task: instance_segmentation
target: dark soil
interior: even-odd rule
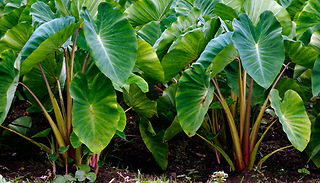
[[[147,179],[165,178],[171,182],[189,182],[188,179],[193,182],[206,182],[215,171],[223,171],[229,174],[227,182],[320,182],[320,169],[317,169],[311,162],[307,163],[307,157],[292,147],[281,151],[273,155],[263,164],[261,169],[256,168],[252,171],[231,171],[227,163],[221,157],[221,163],[218,164],[215,154],[211,148],[204,143],[204,141],[197,137],[188,138],[187,136],[181,133],[169,142],[169,161],[167,170],[165,172],[160,169],[141,139],[138,126],[136,122],[138,119],[134,113],[127,115],[126,140],[116,136],[100,157],[103,163],[99,170],[97,182],[134,182],[138,177],[138,170]],[[0,137],[0,174],[7,178],[13,180],[37,182],[40,180],[45,182],[53,179],[52,168],[45,152],[36,146],[19,137]],[[279,148],[290,145],[290,143],[278,124],[273,127],[273,131],[266,137],[261,145],[257,158],[258,159]],[[31,115],[24,110],[30,106],[27,104],[20,104],[9,115],[5,123],[11,122],[18,117],[26,115],[30,115],[33,120],[33,126],[40,126],[40,130],[48,127],[47,123],[43,118],[41,114]],[[302,174],[297,171],[303,168],[309,170],[311,174]],[[64,169],[62,168],[57,170],[59,174],[64,174]],[[0,134],[4,131],[0,128]]]

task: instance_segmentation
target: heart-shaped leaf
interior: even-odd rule
[[[48,22],[54,19],[59,18],[60,18],[60,15],[53,13],[49,6],[45,3],[41,1],[40,1],[33,3],[31,6],[30,13],[32,16],[32,21],[34,26],[37,26],[46,22]]]
[[[215,4],[219,2],[219,0],[181,0],[177,0],[175,9],[177,13],[186,15],[189,11],[190,12],[193,7],[195,7],[201,10],[201,15],[204,16],[215,17],[215,15],[214,8]]]
[[[98,13],[98,7],[100,3],[105,2],[105,0],[72,0],[71,3],[71,13],[78,21],[81,17],[80,18],[80,14],[82,7],[87,7],[88,10],[92,16],[93,19],[95,19]]]
[[[161,29],[160,22],[156,21],[151,21],[142,27],[137,33],[140,37],[152,46],[154,45],[157,40],[161,35],[162,33]]]
[[[81,12],[81,16],[84,20],[84,31],[87,42],[90,48],[90,53],[93,57],[96,64],[101,71],[114,82],[121,86],[123,85],[128,78],[133,68],[135,63],[138,44],[134,31],[132,27],[124,16],[119,10],[115,9],[108,3],[102,3],[99,5],[97,19],[95,22],[92,18],[87,8],[83,8],[83,11]]]
[[[260,16],[260,20],[255,28],[249,18],[246,14],[240,14],[240,21],[234,20],[233,24],[234,28],[234,32],[232,38],[235,47],[238,49],[242,63],[243,67],[247,72],[257,83],[267,89],[273,82],[275,78],[278,74],[281,68],[285,56],[284,52],[283,39],[281,35],[281,27],[273,15],[271,11],[266,11]]]
[[[2,52],[0,56],[0,109],[0,124],[2,124],[6,117],[11,105],[13,98],[14,98],[19,79],[19,71],[17,70],[18,66],[14,65],[20,63],[20,59],[17,59],[17,63],[16,62],[16,57],[15,53],[11,50],[7,50],[3,52]]]
[[[91,151],[95,153],[99,153],[107,146],[114,135],[117,129],[119,118],[120,118],[117,105],[116,94],[112,85],[112,82],[102,74],[100,73],[96,76],[91,87],[88,87],[88,82],[84,74],[78,72],[74,77],[71,83],[70,88],[71,95],[73,99],[72,122],[74,133],[78,136],[80,141],[84,143]]]
[[[78,28],[79,24],[73,22],[75,21],[74,17],[65,17],[63,18],[58,18],[45,23],[38,27],[33,33],[30,38],[24,46],[21,51],[22,55],[21,56],[21,69],[20,73],[22,75],[28,72],[38,63],[42,62],[49,54],[53,53],[57,50],[67,41],[77,28]]]
[[[273,89],[270,95],[271,106],[275,111],[283,127],[284,132],[286,133],[288,138],[294,147],[300,151],[303,151],[306,147],[310,140],[311,130],[311,123],[305,109],[304,104],[298,93],[292,90],[289,90],[286,92],[282,101],[277,90]]]
[[[209,106],[213,99],[213,92],[214,88],[210,82],[210,75],[206,74],[204,67],[198,63],[194,63],[191,68],[185,71],[184,72],[178,83],[178,89],[176,95],[176,105],[178,117],[182,128],[188,136],[193,136],[197,131],[200,127],[203,121],[204,117],[208,110]]]

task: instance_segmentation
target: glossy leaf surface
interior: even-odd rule
[[[95,153],[99,153],[107,146],[114,135],[117,129],[118,123],[120,116],[118,110],[118,106],[116,98],[116,94],[112,85],[112,82],[102,74],[98,74],[95,78],[91,87],[88,87],[88,82],[84,74],[78,72],[74,77],[71,83],[70,89],[71,95],[73,99],[72,122],[74,133],[78,136],[80,141],[86,145],[91,151]]]
[[[319,56],[315,62],[312,74],[312,79],[311,77],[312,85],[312,90],[313,96],[315,96],[319,95],[320,91],[320,58]]]
[[[311,123],[307,114],[302,100],[298,94],[294,90],[289,90],[286,92],[282,101],[277,90],[272,90],[271,92],[270,99],[272,108],[274,109],[283,127],[284,132],[286,133],[288,138],[294,147],[300,151],[303,151],[306,147],[310,140],[311,128]]]
[[[88,9],[84,8],[80,16],[84,19],[84,31],[87,42],[90,48],[90,52],[98,68],[108,77],[114,82],[121,86],[123,85],[128,78],[134,66],[136,58],[137,46],[137,40],[133,29],[127,20],[122,13],[118,9],[113,9],[111,5],[107,3],[100,3],[98,11],[97,19],[95,22],[89,13]]]
[[[297,35],[300,35],[305,32],[309,28],[314,26],[320,22],[320,0],[309,0],[305,6],[303,8],[299,14],[297,14],[296,22],[297,26],[296,31]]]
[[[260,20],[255,28],[248,16],[245,14],[240,14],[240,21],[234,20],[233,24],[234,28],[234,32],[232,38],[235,46],[239,52],[241,61],[244,68],[248,73],[257,83],[267,89],[272,83],[279,72],[283,63],[285,54],[284,53],[283,39],[281,35],[281,27],[273,15],[270,11],[266,11],[260,16]]]
[[[203,121],[205,115],[213,98],[213,87],[210,81],[210,76],[206,74],[204,67],[200,64],[194,63],[191,68],[185,71],[179,81],[178,89],[176,95],[176,105],[178,116],[181,126],[185,133],[189,136],[193,136],[197,131],[200,127]]]
[[[19,79],[19,71],[17,70],[17,66],[15,66],[16,57],[15,53],[11,50],[7,50],[7,51],[2,52],[0,56],[0,108],[0,124],[2,124],[6,117],[11,105],[13,99],[15,94]]]
[[[33,33],[30,38],[24,46],[21,51],[22,52],[21,59],[21,73],[22,75],[30,71],[36,64],[41,62],[50,54],[57,50],[66,42],[79,26],[79,25],[73,22],[75,21],[74,17],[65,17],[63,18],[58,18],[45,23],[38,27]]]

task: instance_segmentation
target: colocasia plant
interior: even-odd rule
[[[87,1],[82,0],[22,1],[0,2],[1,11],[0,26],[0,125],[5,120],[15,96],[23,97],[34,106],[28,111],[42,111],[50,124],[55,140],[50,141],[50,147],[23,136],[48,152],[53,160],[58,153],[67,168],[72,160],[78,165],[84,162],[82,158],[84,153],[82,147],[86,146],[92,152],[91,165],[97,167],[100,152],[106,147],[115,134],[125,137],[123,132],[126,123],[125,112],[118,102],[116,93],[122,93],[124,102],[139,115],[139,126],[142,139],[162,169],[166,169],[168,162],[168,141],[183,130],[190,137],[197,135],[213,146],[218,160],[223,156],[233,169],[253,169],[258,147],[273,123],[279,121],[293,146],[300,151],[307,149],[311,159],[319,166],[319,108],[317,102],[320,86],[318,81],[319,67],[319,0],[299,1],[251,0],[139,0],[134,2],[125,0]],[[273,110],[278,117],[269,123],[262,136],[258,135],[266,109]],[[309,118],[305,107],[312,109]],[[47,136],[45,131],[35,136]],[[16,90],[18,85],[23,86],[23,90]],[[9,126],[1,126],[9,130]]]

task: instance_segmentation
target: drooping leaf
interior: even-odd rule
[[[228,65],[239,56],[239,54],[235,47],[234,47],[232,43],[228,45],[220,52],[219,52],[213,60],[210,66],[209,67],[211,72],[210,77],[211,78],[215,77],[219,72],[220,72]]]
[[[261,14],[265,11],[267,10],[271,11],[274,15],[278,22],[280,22],[282,28],[282,32],[284,35],[288,35],[291,33],[292,27],[292,22],[289,14],[286,10],[286,9],[279,5],[276,1],[272,0],[258,0],[260,1],[252,0],[245,0],[243,4],[244,9],[246,13],[249,17],[255,26],[257,25],[260,20],[261,23]],[[263,21],[268,21],[266,20],[262,20]]]
[[[10,49],[16,52],[16,53],[20,52],[22,48],[32,34],[33,30],[32,26],[28,23],[19,23],[11,29],[7,31],[0,41],[0,53],[5,50],[8,49]]]
[[[123,94],[124,96],[124,100],[127,105],[133,108],[133,110],[143,117],[150,118],[155,114],[157,113],[157,106],[156,102],[152,101],[146,97],[146,96],[136,84],[131,84],[130,87],[129,92],[125,90],[124,90]]]
[[[232,33],[231,32],[227,32],[227,33],[219,35],[219,36],[213,39],[209,42],[197,61],[197,63],[201,63],[204,67],[206,70],[212,62],[212,60],[216,57],[219,52],[223,50],[226,46],[232,42],[231,37],[232,37]]]
[[[8,128],[17,132],[25,136],[29,133],[32,125],[32,121],[31,117],[27,116],[23,116],[17,119],[7,126],[7,128]],[[4,135],[11,132],[7,131],[4,131],[3,133]]]
[[[307,68],[313,68],[315,60],[316,60],[319,54],[319,53],[309,46],[304,46],[303,47],[302,42],[299,41],[295,42],[286,40],[284,42],[286,57],[291,61]]]
[[[273,89],[271,92],[270,99],[272,108],[274,109],[283,127],[284,132],[286,133],[288,138],[294,147],[300,151],[303,151],[306,147],[310,140],[311,130],[311,123],[307,114],[302,100],[298,94],[294,90],[289,90],[286,92],[282,101],[277,90]]]
[[[19,55],[16,63],[16,57],[15,53],[11,50],[7,50],[3,52],[2,52],[0,56],[0,109],[0,124],[2,124],[6,117],[9,110],[15,94],[19,79],[19,71],[16,69],[19,69]]]
[[[307,0],[293,0],[291,3],[286,9],[290,15],[291,19],[294,19],[295,15],[299,12],[300,12],[301,9],[304,5]]]
[[[74,77],[71,83],[70,88],[71,95],[73,99],[72,119],[72,123],[75,134],[79,137],[79,140],[87,146],[91,151],[95,153],[99,153],[107,146],[114,135],[117,129],[118,123],[120,117],[117,106],[116,94],[112,85],[112,82],[102,74],[100,73],[96,76],[91,87],[88,87],[88,82],[84,74],[78,72]]]
[[[143,91],[141,92],[147,93],[149,91],[149,87],[147,82],[141,77],[135,74],[131,73],[128,79],[124,85],[123,84],[123,88],[125,88],[128,92],[129,90],[130,85],[134,83],[138,85],[138,87]],[[114,83],[115,89],[122,92],[122,89]]]
[[[79,139],[77,135],[73,132],[72,132],[70,136],[70,142],[73,147],[76,148],[80,147],[80,146],[82,143]]]
[[[165,81],[168,81],[177,74],[185,67],[189,64],[192,63],[197,60],[204,48],[204,41],[203,43],[204,36],[203,32],[200,30],[194,30],[185,34],[177,45],[175,46],[173,50],[172,50],[164,56],[161,62],[162,65],[164,70],[165,76]]]
[[[93,57],[96,64],[101,71],[114,82],[121,86],[123,85],[128,78],[133,68],[136,59],[137,45],[137,40],[133,29],[127,20],[122,13],[118,9],[113,9],[111,5],[107,3],[100,3],[98,12],[99,11],[96,22],[93,20],[88,10],[85,7],[81,13],[81,16],[84,20],[84,31],[87,42],[90,48],[90,52]]]
[[[309,0],[305,6],[301,10],[297,15],[297,18],[295,19],[296,25],[297,23],[296,29],[296,33],[297,35],[301,35],[303,33],[308,29],[314,26],[320,22],[320,0]]]
[[[178,85],[176,84],[172,84],[168,87],[167,87],[165,91],[163,92],[162,97],[160,97],[157,101],[157,109],[158,113],[166,112],[170,110],[171,111],[174,113],[176,113],[176,103],[175,98]]]
[[[168,162],[168,143],[162,141],[164,133],[163,131],[158,132],[156,135],[154,135],[147,130],[148,128],[148,120],[144,118],[142,118],[139,124],[140,131],[142,139],[149,150],[152,154],[155,160],[161,168],[163,170],[165,170],[167,168]]]
[[[118,104],[118,107],[117,107],[119,115],[120,115],[119,121],[118,122],[117,131],[123,132],[126,126],[126,116],[125,112],[122,107]]]
[[[174,41],[176,39],[181,35],[185,33],[186,33],[186,29],[190,28],[191,26],[195,26],[197,21],[198,21],[200,14],[201,13],[199,9],[195,8],[187,15],[185,15],[179,16],[177,20],[167,29],[163,32],[161,36],[156,42],[153,46],[153,47],[156,51],[159,58],[161,60],[163,56],[170,46]]]
[[[178,117],[182,128],[188,136],[193,136],[197,131],[200,127],[203,121],[205,115],[213,98],[213,87],[210,81],[210,77],[205,71],[204,67],[200,64],[194,63],[191,68],[185,71],[179,81],[178,89],[176,95],[176,105]]]
[[[51,128],[48,128],[44,130],[40,132],[39,132],[31,137],[32,138],[34,138],[39,137],[37,138],[42,137],[47,137],[48,135],[52,130]]]
[[[234,45],[239,51],[241,61],[244,68],[247,72],[257,83],[267,89],[272,83],[279,72],[283,63],[285,54],[284,53],[283,39],[281,35],[281,27],[273,15],[271,11],[266,11],[260,16],[260,20],[255,28],[248,16],[245,14],[240,14],[240,21],[234,20],[233,24],[234,28],[234,32],[232,38]]]
[[[21,51],[21,75],[22,75],[28,72],[38,63],[42,62],[49,54],[53,53],[57,50],[67,41],[77,28],[78,28],[79,24],[73,22],[75,21],[74,17],[64,17],[62,18],[58,18],[45,23],[38,27],[33,33],[30,38],[24,46]]]
[[[152,78],[160,82],[164,82],[164,72],[161,64],[156,53],[152,47],[146,42],[142,40],[138,40],[138,46],[137,59],[135,65],[140,69],[147,75]]]
[[[131,24],[133,26],[143,25],[148,23],[152,21],[160,21],[166,17],[168,11],[169,11],[171,4],[173,0],[163,0],[159,1],[147,0],[139,0],[130,5],[126,10],[125,13]]]
[[[320,57],[318,57],[315,62],[312,74],[312,79],[311,77],[312,83],[312,90],[313,96],[315,96],[319,95],[320,91]]]
[[[140,37],[152,46],[154,45],[157,40],[161,35],[162,33],[160,25],[160,22],[156,21],[151,21],[142,27],[137,33]]]

